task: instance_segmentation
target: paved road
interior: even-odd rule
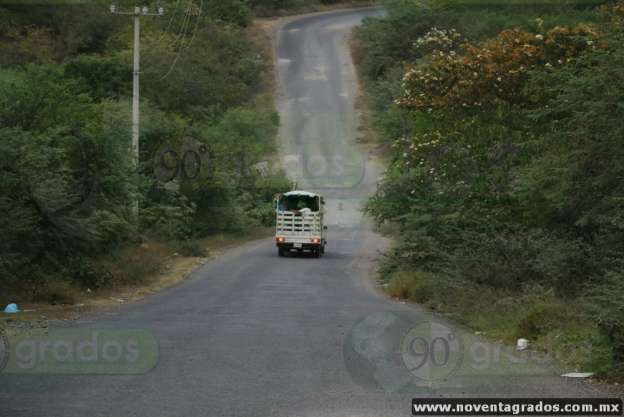
[[[304,257],[278,258],[271,240],[251,242],[203,266],[182,284],[137,303],[83,318],[69,330],[91,332],[95,329],[143,329],[152,333],[159,345],[157,365],[147,373],[135,375],[0,375],[0,416],[336,416],[408,416],[412,396],[455,394],[460,395],[591,395],[590,389],[578,382],[561,380],[553,367],[534,358],[519,358],[506,347],[487,343],[415,307],[391,301],[375,292],[369,274],[383,242],[371,229],[357,209],[374,184],[377,173],[372,162],[353,145],[358,126],[353,106],[357,88],[345,41],[347,33],[363,16],[378,13],[375,9],[323,14],[292,20],[279,28],[276,45],[281,90],[282,146],[290,172],[303,185],[327,193],[332,226],[327,254],[322,260]],[[431,345],[435,353],[433,361],[422,353]]]

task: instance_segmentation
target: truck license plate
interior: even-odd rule
[[[294,243],[294,248],[298,248],[298,249],[302,248],[302,244],[300,243]]]

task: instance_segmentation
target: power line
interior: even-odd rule
[[[160,37],[159,36],[158,42],[162,41],[164,37],[169,30],[175,17],[177,13],[178,8],[180,4],[181,0],[177,0],[177,1],[171,16],[167,25]]]
[[[191,39],[187,45],[186,47],[187,49],[190,47],[194,40],[199,26],[201,15],[203,10],[203,6],[204,0],[201,0],[199,10],[197,14],[197,17],[195,27],[192,34]]]
[[[185,16],[182,25],[178,34],[172,45],[175,46],[179,39],[181,39],[186,33],[187,28],[190,17],[190,7],[185,14]],[[164,75],[156,81],[161,81],[171,74],[176,65],[181,53],[182,49],[181,47],[178,47],[178,50],[173,61],[168,70]]]
[[[186,33],[190,19],[190,8],[188,8],[185,13],[183,17],[182,23],[173,43],[173,45],[174,45],[186,35]]]
[[[176,39],[173,44],[175,45],[177,43],[178,39],[182,39],[179,46],[175,57],[169,69],[158,81],[161,81],[171,74],[177,63],[183,51],[184,50],[190,47],[194,40],[199,26],[201,14],[202,14],[204,1],[202,0],[200,4],[199,9],[196,14],[196,19],[195,26],[193,30],[191,38],[186,45],[183,44],[183,40],[187,33],[189,22],[190,24],[191,10],[190,6],[185,14],[185,19]]]

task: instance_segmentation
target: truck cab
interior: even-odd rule
[[[276,244],[279,256],[283,256],[293,251],[302,252],[307,251],[317,258],[324,254],[326,242],[325,235],[326,226],[324,224],[324,200],[322,196],[308,191],[295,190],[276,196]]]

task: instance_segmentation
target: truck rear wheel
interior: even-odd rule
[[[278,248],[278,255],[279,257],[283,257],[285,256],[285,252],[283,248],[279,247],[281,248]]]
[[[316,258],[320,258],[321,256],[321,249],[319,248],[313,249],[313,253],[312,251],[314,257]]]

